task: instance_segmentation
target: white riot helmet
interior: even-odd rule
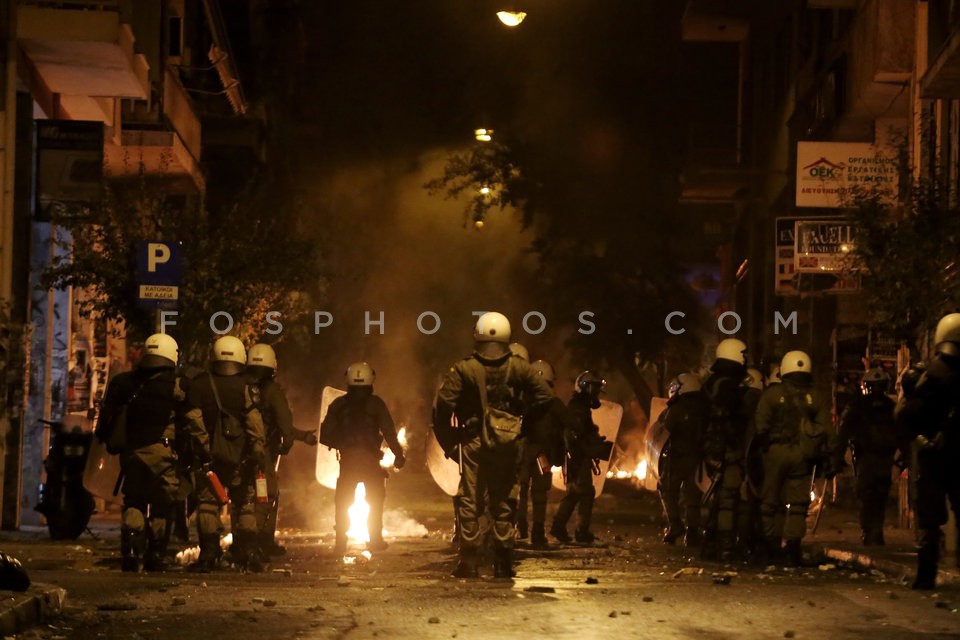
[[[696,392],[701,390],[701,382],[699,377],[693,373],[682,373],[672,380],[668,387],[668,393],[669,397],[673,397],[679,395]]]
[[[718,345],[716,351],[716,355],[717,359],[724,359],[741,365],[746,363],[746,355],[747,347],[745,343],[737,339],[729,338],[721,341]]]
[[[345,372],[348,386],[353,387],[372,387],[375,379],[375,371],[367,362],[357,362],[350,365]]]
[[[747,387],[753,389],[760,390],[762,391],[764,387],[762,374],[758,369],[752,368],[748,368],[747,372],[747,376],[744,381]]]
[[[538,375],[542,377],[549,386],[553,387],[555,380],[555,374],[552,366],[548,363],[542,360],[538,360],[531,363],[531,366]]]
[[[812,364],[809,356],[804,351],[790,351],[784,355],[781,361],[780,372],[781,378],[789,374],[799,372],[808,373],[812,373]]]
[[[936,327],[934,340],[936,352],[955,357],[960,357],[960,313],[952,313],[941,318]]]
[[[277,363],[275,351],[269,344],[259,343],[251,347],[247,355],[247,361],[246,363],[248,367],[262,367],[270,369],[275,372],[277,368]]]
[[[474,332],[475,348],[477,354],[486,359],[497,360],[510,354],[509,346],[511,331],[509,320],[502,314],[497,312],[488,312],[480,316],[475,326]]]
[[[165,368],[176,367],[178,360],[178,346],[176,341],[170,335],[159,333],[148,337],[144,344],[143,350],[143,354],[138,364],[141,368]]]
[[[246,350],[240,339],[234,336],[222,336],[215,341],[213,347],[211,369],[219,375],[234,375],[242,371],[246,363]]]
[[[516,342],[509,343],[509,349],[512,355],[519,357],[525,361],[530,363],[529,357],[529,353],[526,347],[521,344]]]

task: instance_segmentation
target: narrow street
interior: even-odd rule
[[[424,475],[408,474],[388,491],[388,511],[399,509],[428,528],[427,537],[390,539],[391,548],[366,562],[355,544],[348,553],[357,559],[345,565],[332,556],[330,535],[285,529],[286,556],[276,559],[265,574],[241,574],[226,570],[200,576],[178,568],[163,574],[122,574],[117,551],[118,524],[108,516],[95,522],[98,540],[86,535],[71,543],[49,541],[40,533],[20,533],[3,541],[3,549],[22,558],[35,582],[56,584],[68,590],[64,615],[18,638],[251,638],[600,638],[623,637],[690,638],[960,638],[960,589],[954,584],[934,593],[920,594],[877,572],[865,572],[823,561],[802,569],[775,568],[763,572],[760,567],[703,562],[677,547],[666,547],[658,541],[658,506],[653,494],[618,488],[598,500],[596,529],[604,542],[592,547],[566,546],[537,551],[520,544],[518,576],[513,582],[492,580],[489,569],[479,581],[462,581],[447,577],[455,559],[445,514],[449,502]]]

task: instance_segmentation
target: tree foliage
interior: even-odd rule
[[[859,229],[854,252],[858,266],[863,270],[862,285],[872,324],[902,341],[917,344],[925,332],[932,328],[943,313],[960,308],[960,267],[956,264],[960,253],[960,209],[950,201],[947,190],[934,181],[921,181],[910,185],[900,207],[892,207],[885,193],[874,190],[862,190],[852,194],[851,218]]]
[[[140,181],[136,184],[108,183],[100,204],[78,208],[60,208],[53,214],[53,223],[69,231],[67,257],[55,261],[42,276],[47,287],[81,287],[93,293],[79,300],[81,313],[125,322],[128,336],[141,339],[156,330],[155,311],[138,306],[137,244],[146,241],[181,242],[184,265],[183,281],[179,291],[177,324],[168,331],[178,340],[183,356],[194,362],[202,362],[213,334],[210,328],[210,316],[219,311],[228,312],[236,323],[232,333],[251,343],[263,338],[269,310],[279,312],[282,323],[291,325],[311,307],[305,290],[317,291],[318,253],[314,242],[293,233],[288,218],[272,207],[271,188],[258,184],[221,211],[209,211],[199,198],[175,197]],[[224,329],[227,321],[221,318],[218,327]]]
[[[666,332],[663,318],[672,311],[681,311],[692,319],[699,315],[693,295],[680,276],[682,270],[670,250],[676,231],[670,229],[671,215],[663,200],[641,201],[629,185],[643,183],[636,177],[618,172],[605,178],[593,177],[591,187],[571,174],[569,166],[542,161],[549,156],[517,140],[516,144],[484,143],[449,158],[442,175],[424,185],[432,193],[454,198],[468,193],[466,213],[467,220],[483,220],[498,210],[514,208],[537,235],[532,247],[540,261],[539,280],[550,293],[551,313],[582,329],[581,316],[569,314],[571,309],[592,314],[586,318],[597,326],[592,333],[575,332],[568,345],[579,363],[590,366],[615,368],[626,377],[644,407],[656,393],[639,365],[669,357],[678,361],[688,360],[702,348],[691,330],[679,337]]]

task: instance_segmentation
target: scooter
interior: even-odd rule
[[[75,539],[84,532],[95,509],[94,497],[83,487],[83,474],[93,435],[76,427],[68,431],[61,421],[40,420],[51,429],[50,443],[47,456],[43,463],[47,480],[39,485],[39,499],[35,510],[45,516],[51,538],[56,540]]]

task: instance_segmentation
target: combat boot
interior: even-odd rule
[[[336,535],[334,548],[333,550],[335,556],[340,557],[344,556],[346,552],[348,543],[347,536],[338,532]]]
[[[495,550],[494,567],[494,578],[499,579],[512,579],[516,574],[513,568],[513,560],[512,549],[506,548],[500,548]]]
[[[700,533],[699,528],[695,527],[688,527],[684,535],[683,546],[684,544],[685,549],[689,549],[700,546],[702,539]]]
[[[368,542],[366,546],[368,550],[373,551],[382,551],[386,550],[390,546],[382,538],[375,538]]]
[[[188,571],[195,573],[209,573],[215,569],[220,555],[219,539],[219,535],[215,533],[213,534],[200,534],[200,553],[198,559],[188,567]]]
[[[250,531],[239,531],[235,533],[234,542],[231,549],[235,566],[242,572],[261,573],[265,570],[265,563],[257,542],[257,538],[255,533]]]
[[[265,534],[259,536],[259,546],[262,553],[266,556],[281,556],[286,554],[286,548],[278,543],[270,532],[266,532]]]
[[[458,563],[451,575],[453,578],[468,579],[478,578],[479,576],[477,565],[477,556],[472,553],[461,553]]]
[[[549,532],[554,538],[563,543],[570,543],[572,540],[565,527],[554,521]]]
[[[725,531],[717,533],[717,541],[718,559],[722,562],[731,562],[734,558],[734,537],[732,532]]]
[[[799,567],[803,566],[802,550],[801,541],[799,540],[787,540],[784,545],[785,555],[785,565],[791,567]]]
[[[538,548],[544,548],[548,546],[548,541],[545,534],[545,527],[544,523],[534,523],[531,532],[531,545]]]
[[[932,590],[936,588],[936,581],[940,549],[940,541],[941,531],[937,530],[921,530],[919,536],[919,544],[917,552],[917,574],[911,588],[917,590]]]
[[[140,572],[141,558],[143,553],[144,539],[144,532],[126,528],[121,531],[121,568],[123,572]]]
[[[578,528],[575,532],[574,537],[575,541],[579,543],[586,544],[593,544],[596,540],[596,536],[588,529]]]

